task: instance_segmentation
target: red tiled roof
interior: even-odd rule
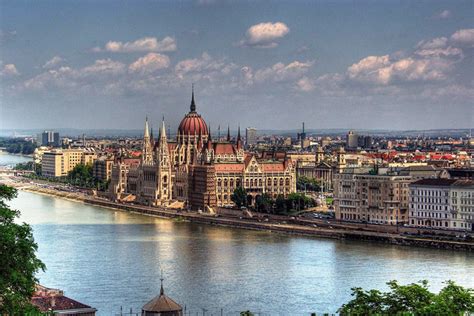
[[[61,296],[36,296],[32,297],[31,302],[34,305],[38,307],[41,312],[45,312],[51,310],[67,310],[76,309],[91,308],[91,307],[82,303],[76,301],[65,296],[59,295]]]
[[[214,153],[217,155],[229,154],[233,154],[236,152],[233,144],[229,143],[214,143]]]
[[[140,159],[132,158],[125,158],[124,160],[123,158],[123,163],[127,164],[128,165],[139,165],[140,163]]]
[[[229,172],[243,172],[244,168],[244,164],[242,163],[222,163],[220,164],[216,164],[214,165],[216,172],[224,172],[222,173]]]
[[[284,171],[285,169],[284,163],[261,163],[262,169],[265,172],[277,172]]]

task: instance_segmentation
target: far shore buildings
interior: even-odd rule
[[[202,117],[197,113],[193,90],[189,114],[185,115],[178,128],[176,141],[168,141],[164,121],[157,142],[150,133],[147,119],[145,125],[141,159],[138,164],[127,164],[120,156],[112,168],[109,192],[111,199],[117,201],[131,199],[142,204],[155,206],[160,205],[169,205],[177,201],[193,209],[203,209],[234,204],[230,198],[237,187],[242,186],[248,192],[250,204],[253,204],[259,195],[267,194],[274,198],[280,195],[286,196],[296,191],[296,167],[292,160],[286,155],[277,159],[257,155],[245,151],[240,129],[236,138],[232,141],[229,129],[225,140],[213,140],[210,129]]]

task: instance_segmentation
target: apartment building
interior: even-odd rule
[[[350,221],[394,225],[408,223],[409,185],[412,180],[411,176],[404,176],[388,174],[362,174],[343,172],[334,175],[334,199],[336,219]]]
[[[42,175],[48,177],[57,177],[66,176],[76,165],[81,164],[92,164],[97,157],[95,153],[91,151],[83,149],[57,149],[46,152],[44,152],[42,162]]]
[[[410,184],[410,205],[409,214],[410,218],[409,225],[417,227],[443,229],[466,230],[473,230],[474,226],[474,181],[470,180],[444,179],[423,179]]]

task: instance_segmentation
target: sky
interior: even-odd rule
[[[74,1],[0,1],[0,129],[43,129],[66,128],[97,129],[141,129],[146,115],[157,128],[163,116],[173,130],[189,110],[191,86],[194,82],[198,111],[212,127],[231,125],[231,129],[250,126],[260,129],[296,129],[304,121],[307,128],[388,129],[401,130],[408,129],[467,128],[474,126],[474,1],[235,1],[213,0],[183,1]]]

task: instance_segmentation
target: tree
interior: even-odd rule
[[[461,315],[474,312],[474,290],[456,285],[453,281],[447,281],[445,287],[437,294],[431,293],[428,288],[428,283],[426,280],[418,283],[414,283],[406,285],[401,285],[396,281],[391,281],[387,283],[391,291],[383,292],[374,289],[366,291],[359,287],[352,289],[352,293],[353,299],[347,303],[342,305],[338,312],[342,315],[365,315],[369,314],[378,315]]]
[[[0,295],[0,315],[23,315],[27,311],[35,310],[30,303],[31,297],[35,289],[35,285],[38,281],[35,274],[41,270],[45,271],[45,265],[36,257],[37,245],[34,240],[31,227],[27,223],[19,224],[15,223],[15,219],[19,217],[19,212],[15,210],[10,209],[6,202],[11,200],[17,196],[17,189],[4,185],[0,185],[0,254]]]
[[[236,205],[239,208],[247,205],[247,193],[245,189],[241,186],[238,186],[234,191],[231,197],[231,199]]]
[[[246,311],[244,311],[240,312],[240,316],[254,316],[254,314],[248,310]]]
[[[285,214],[287,209],[286,206],[286,202],[284,196],[280,194],[281,195],[278,195],[275,201],[275,210],[277,214]]]
[[[259,212],[263,212],[270,213],[272,209],[272,206],[273,202],[270,196],[266,193],[264,193],[264,194],[256,196],[255,205],[256,210]]]

